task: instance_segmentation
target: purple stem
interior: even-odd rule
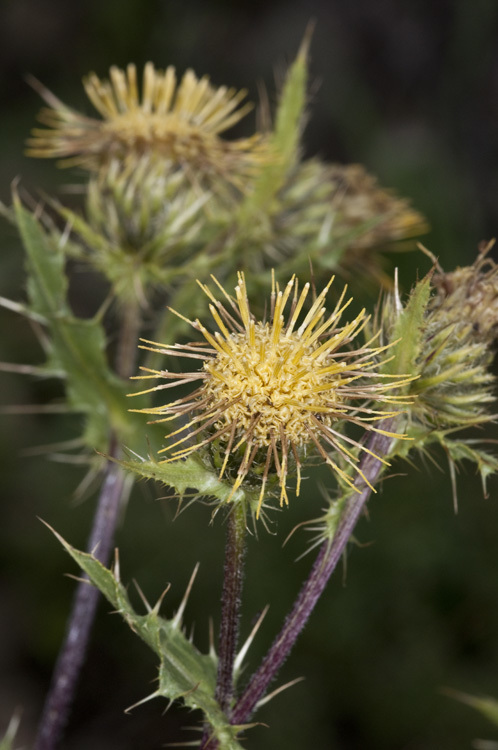
[[[216,692],[215,696],[222,710],[230,716],[234,688],[233,679],[234,665],[238,641],[241,599],[245,550],[245,508],[239,503],[232,507],[227,520],[227,534],[225,551],[224,574],[222,597],[222,607],[218,649],[218,666]],[[212,729],[206,724],[200,746],[201,750],[215,750],[218,746],[218,740],[212,736]]]
[[[40,722],[34,750],[53,750],[57,745],[67,722],[77,686],[79,676],[84,659],[99,597],[99,589],[82,580],[76,590],[64,640],[60,650]],[[88,552],[92,552],[104,565],[108,565],[113,543],[114,533],[119,512],[128,483],[124,471],[116,464],[109,462],[99,497],[97,510],[87,548]],[[116,441],[113,441],[110,455],[116,457],[118,453]]]
[[[239,502],[228,516],[228,523],[225,556],[221,619],[218,650],[218,670],[217,677],[216,698],[221,708],[225,713],[229,713],[233,692],[233,670],[238,640],[245,546],[245,510]]]
[[[66,725],[76,692],[80,673],[85,657],[100,594],[97,588],[85,582],[79,582],[75,593],[64,639],[62,643],[41,717],[33,750],[55,750],[59,743]],[[105,567],[109,564],[119,512],[131,486],[124,471],[113,462],[108,462],[86,550],[95,556]],[[137,343],[141,320],[137,305],[129,304],[123,308],[120,333],[117,350],[115,368],[118,375],[124,379],[129,377],[134,370],[137,353]],[[115,435],[111,435],[109,445],[109,458],[119,458],[119,449]]]
[[[358,519],[372,491],[358,474],[355,484],[362,492],[352,494],[348,497],[336,532],[332,542],[327,541],[321,547],[309,576],[303,585],[293,608],[285,620],[282,630],[275,640],[235,706],[231,718],[232,725],[241,725],[247,723],[260,700],[264,697],[270,684],[290,652],[297,638],[303,629],[312,611],[343,554]],[[371,484],[375,484],[383,468],[381,461],[369,454],[365,453],[360,463],[360,469]],[[382,457],[388,454],[393,438],[377,433],[372,433],[367,443],[367,448],[377,455]],[[387,420],[378,427],[387,431],[392,430],[392,420]]]

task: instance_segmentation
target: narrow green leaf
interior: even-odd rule
[[[306,98],[307,76],[307,61],[311,32],[311,27],[306,33],[295,61],[290,67],[283,87],[276,114],[274,131],[270,139],[271,160],[262,171],[252,191],[242,203],[239,212],[239,222],[242,226],[248,221],[252,221],[254,215],[272,213],[271,207],[275,198],[284,185],[289,171],[296,165],[299,155],[299,145],[303,127]]]
[[[391,335],[391,341],[400,340],[393,351],[394,358],[386,365],[386,371],[390,373],[403,374],[417,374],[416,362],[421,352],[424,319],[431,290],[430,285],[431,277],[429,273],[425,278],[419,281],[412,291],[407,304],[398,317]]]
[[[67,292],[67,280],[64,272],[65,260],[63,249],[51,238],[47,235],[35,217],[23,207],[18,197],[14,193],[14,210],[17,224],[27,256],[28,286],[28,294],[33,311],[43,316],[68,313],[66,298]]]
[[[273,144],[281,157],[286,170],[297,161],[299,149],[299,143],[303,125],[308,73],[308,52],[311,39],[312,27],[307,30],[295,61],[289,69],[280,99],[276,115],[275,128],[273,138]]]

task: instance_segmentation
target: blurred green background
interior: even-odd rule
[[[41,103],[23,78],[31,73],[69,104],[90,112],[79,81],[90,69],[105,77],[110,65],[152,62],[210,74],[213,83],[247,88],[254,101],[261,83],[271,92],[297,49],[310,17],[316,21],[311,52],[310,117],[305,137],[306,154],[341,162],[361,162],[385,184],[410,197],[433,227],[424,241],[447,269],[474,259],[478,241],[495,236],[498,225],[498,4],[492,0],[439,0],[398,3],[394,0],[287,0],[280,2],[211,0],[129,1],[3,0],[0,4],[0,95],[2,99],[0,151],[0,199],[9,202],[11,181],[19,176],[29,192],[56,193],[69,178],[49,163],[23,158],[23,145]],[[351,547],[345,577],[338,571],[275,686],[303,674],[305,680],[271,702],[257,716],[271,728],[257,727],[248,733],[247,748],[358,750],[447,750],[470,748],[475,737],[498,738],[498,731],[475,713],[441,694],[444,687],[498,696],[498,481],[491,481],[487,500],[473,472],[459,476],[459,513],[453,512],[449,477],[435,468],[418,463],[418,470],[399,463],[356,530],[360,546]],[[76,546],[84,547],[94,501],[75,504],[71,495],[84,470],[30,454],[31,448],[75,435],[78,424],[58,415],[3,415],[0,439],[1,504],[0,515],[0,732],[18,706],[24,710],[18,744],[29,749],[64,627],[74,583],[63,574],[78,572],[37,517],[45,519]],[[125,716],[122,710],[154,690],[155,659],[103,604],[64,746],[68,750],[152,750],[196,737],[181,730],[198,718],[173,707],[164,717],[162,702],[151,702]],[[173,522],[174,506],[158,499],[155,486],[140,484],[133,495],[118,535],[123,580],[136,579],[151,601],[172,581],[164,610],[170,615],[179,601],[195,563],[202,562],[186,618],[200,646],[207,647],[208,618],[218,617],[224,532],[219,523],[209,527],[210,510],[197,505]],[[299,531],[283,549],[281,544],[294,524],[319,512],[320,496],[297,499],[279,518],[277,534],[250,539],[242,630],[246,636],[257,613],[269,602],[271,608],[252,654],[252,666],[266,649],[309,568],[311,557],[295,562],[307,538]],[[1,309],[0,360],[37,363],[41,353],[27,322]],[[24,281],[21,250],[13,228],[1,223],[0,295],[23,299]],[[2,405],[44,403],[58,396],[57,386],[4,373],[0,375]],[[416,252],[398,257],[403,287],[428,270],[428,259]],[[77,312],[92,310],[95,291],[86,278],[72,280]]]

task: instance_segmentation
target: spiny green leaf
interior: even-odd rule
[[[199,455],[194,453],[184,460],[160,463],[152,460],[145,460],[117,461],[122,467],[142,477],[156,480],[172,487],[181,495],[188,489],[196,489],[199,494],[216,498],[225,503],[231,494],[232,488],[230,483],[219,479],[218,472],[205,465]],[[234,501],[243,500],[244,492],[239,489],[233,496]]]
[[[480,473],[482,482],[484,495],[487,496],[487,490],[486,488],[487,478],[498,472],[498,457],[493,455],[473,446],[469,441],[460,441],[441,437],[440,441],[448,452],[452,461],[459,461],[465,459],[469,460],[475,463],[478,471]]]
[[[430,448],[435,444],[440,445],[446,453],[450,463],[456,505],[455,463],[464,460],[468,460],[476,464],[476,471],[480,473],[483,489],[483,494],[487,497],[487,490],[486,485],[488,477],[498,473],[498,457],[483,450],[475,445],[479,442],[472,440],[460,440],[452,438],[448,431],[438,430],[432,430],[426,425],[414,423],[405,428],[410,437],[410,441],[400,440],[396,441],[393,454],[405,458],[415,449],[429,455]]]
[[[15,215],[28,260],[28,293],[32,312],[43,316],[50,334],[51,351],[46,365],[49,370],[62,371],[65,375],[68,403],[72,410],[86,414],[85,438],[90,446],[103,449],[107,443],[109,431],[112,427],[130,445],[137,418],[127,412],[126,384],[110,370],[105,353],[106,346],[105,335],[100,321],[96,318],[85,320],[73,316],[67,302],[67,284],[64,254],[53,238],[47,234],[37,219],[21,205],[19,198],[14,199]]]
[[[78,551],[70,545],[54,531],[63,546],[116,610],[123,617],[130,627],[160,658],[159,686],[151,697],[162,696],[170,700],[182,699],[186,706],[203,711],[207,720],[213,728],[213,733],[220,743],[220,750],[242,750],[241,745],[236,741],[237,728],[231,725],[215,698],[217,664],[214,658],[200,653],[182,632],[181,623],[174,618],[168,620],[158,615],[157,606],[144,615],[137,614],[130,602],[125,588],[112,571],[106,568],[90,554]]]

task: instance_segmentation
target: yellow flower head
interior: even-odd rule
[[[236,124],[251,108],[250,104],[239,107],[247,92],[223,87],[216,89],[211,86],[207,75],[200,79],[189,69],[178,84],[175,68],[171,66],[164,71],[158,71],[150,61],[144,68],[141,97],[138,88],[136,66],[130,63],[125,71],[113,66],[110,70],[110,80],[102,80],[93,73],[83,80],[85,91],[102,119],[87,117],[67,106],[41,86],[40,93],[50,106],[40,111],[39,120],[49,129],[34,129],[28,143],[28,155],[36,157],[64,157],[63,165],[77,164],[92,169],[114,158],[128,160],[147,154],[159,156],[192,172],[195,177],[201,174],[223,175],[226,179],[236,182],[240,175],[251,171],[260,158],[263,149],[260,136],[228,142],[220,138],[220,134]]]
[[[206,340],[172,347],[146,341],[143,348],[155,352],[202,360],[202,370],[180,374],[143,368],[148,374],[139,377],[164,379],[168,382],[142,392],[148,392],[201,381],[201,385],[189,395],[165,405],[142,411],[160,416],[157,422],[188,417],[182,426],[168,436],[170,443],[163,451],[170,454],[166,461],[181,459],[207,445],[220,450],[220,476],[234,476],[232,496],[244,481],[261,480],[258,508],[259,515],[268,478],[277,475],[280,489],[280,503],[288,503],[286,483],[291,470],[297,474],[296,494],[299,494],[302,461],[309,451],[317,453],[354,490],[354,476],[347,472],[347,463],[357,472],[358,452],[368,450],[344,433],[341,424],[345,421],[379,432],[371,423],[395,414],[378,408],[379,402],[403,402],[403,397],[385,393],[403,384],[393,376],[386,383],[375,370],[379,365],[378,355],[387,347],[371,347],[373,340],[356,349],[349,347],[367,322],[364,310],[350,323],[337,327],[342,314],[352,300],[345,301],[346,287],[331,314],[327,315],[324,302],[332,280],[316,298],[307,312],[303,311],[310,287],[307,283],[300,292],[294,276],[283,290],[273,281],[270,321],[258,322],[250,311],[244,275],[239,272],[235,300],[214,280],[225,299],[224,305],[202,284],[198,284],[211,302],[209,308],[218,330],[212,333],[198,320],[189,322]],[[289,308],[285,323],[284,310],[288,304]]]

